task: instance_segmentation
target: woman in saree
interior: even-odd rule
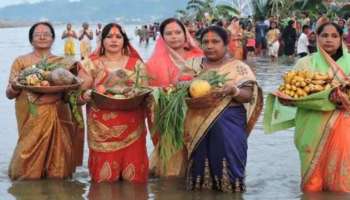
[[[240,25],[239,20],[238,18],[234,18],[231,23],[229,27],[227,28],[230,34],[230,40],[228,46],[229,51],[233,56],[234,58],[239,60],[243,60],[243,30],[241,26]]]
[[[278,104],[272,106],[274,99],[270,95],[267,100],[264,121],[266,129],[269,116],[274,116],[276,119],[270,118],[281,122],[269,127],[268,131],[271,132],[284,129],[295,126],[295,133],[294,142],[299,153],[301,164],[301,189],[306,192],[332,191],[337,192],[350,192],[350,146],[349,148],[350,140],[349,133],[350,119],[348,116],[348,97],[341,89],[329,89],[317,94],[317,95],[304,100],[292,102],[281,100],[279,101],[288,106],[294,105],[296,112],[291,112],[290,107],[284,108],[282,107],[274,112],[271,108],[276,109]],[[306,57],[299,60],[296,64],[295,70],[305,70],[325,73],[332,77],[333,83],[347,83],[348,78],[350,71],[350,55],[342,45],[342,30],[337,24],[329,22],[324,22],[318,26],[316,33],[318,46],[318,51]],[[278,119],[289,113],[294,113],[296,114],[281,120]]]
[[[183,78],[184,70],[192,58],[202,56],[202,52],[200,48],[198,48],[183,24],[178,19],[170,18],[163,21],[160,26],[160,31],[161,37],[159,37],[156,43],[154,52],[147,63],[146,69],[147,75],[149,78],[149,84],[154,87],[160,87],[164,88],[177,83]],[[181,149],[171,157],[169,161],[162,161],[159,155],[159,142],[160,134],[157,133],[152,134],[152,139],[155,149],[151,157],[150,169],[156,176],[184,176],[185,174],[186,153],[185,149]],[[154,117],[150,116],[154,113],[151,111],[148,115],[149,128],[152,130]]]
[[[17,124],[19,133],[19,137],[9,168],[9,177],[13,180],[35,179],[46,178],[67,178],[72,176],[76,166],[75,160],[81,160],[82,154],[75,156],[76,151],[82,152],[75,148],[76,138],[75,128],[69,105],[64,102],[61,93],[51,94],[39,94],[20,89],[14,83],[19,74],[22,70],[40,62],[43,57],[47,58],[49,63],[59,62],[63,59],[51,53],[51,48],[55,38],[55,33],[52,25],[46,22],[40,22],[33,25],[29,31],[29,40],[33,48],[33,52],[16,58],[12,66],[9,81],[6,92],[8,99],[15,99],[15,104]]]
[[[77,39],[77,36],[75,32],[72,28],[72,24],[70,23],[68,23],[66,29],[63,33],[61,38],[64,39],[65,39],[64,50],[65,57],[66,56],[74,56],[75,54],[75,39]]]
[[[262,93],[257,84],[255,76],[250,67],[238,60],[233,58],[227,51],[229,39],[226,31],[220,27],[216,26],[211,26],[204,30],[201,35],[201,42],[205,57],[199,62],[193,62],[200,64],[191,66],[191,69],[198,73],[206,73],[214,71],[222,75],[226,74],[227,80],[222,89],[212,94],[213,101],[207,98],[198,99],[193,103],[196,107],[190,106],[186,115],[185,126],[185,141],[188,152],[189,163],[187,169],[187,186],[189,190],[212,189],[218,190],[224,192],[243,192],[245,189],[245,170],[247,158],[247,139],[262,109]]]
[[[270,28],[268,32],[266,38],[267,36],[268,52],[269,57],[270,55],[271,61],[272,62],[276,62],[278,58],[278,54],[280,45],[279,41],[280,35],[280,31],[277,26],[277,23],[274,21],[273,20],[270,24]]]
[[[122,90],[131,88],[119,79],[119,76],[128,77],[127,81],[131,83],[135,81],[135,76],[132,75],[137,69],[144,70],[144,65],[139,55],[132,47],[126,34],[118,24],[110,23],[103,28],[101,38],[101,45],[97,55],[90,56],[90,58],[83,61],[79,73],[79,77],[85,81],[82,85],[83,92],[81,96],[81,102],[87,102],[88,146],[89,144],[89,170],[91,178],[95,182],[114,182],[121,179],[132,182],[139,183],[143,183],[147,181],[148,173],[148,160],[146,148],[146,137],[145,114],[143,107],[130,110],[109,110],[98,108],[91,98],[91,94],[92,90],[100,91],[100,88],[104,88],[113,87]]]

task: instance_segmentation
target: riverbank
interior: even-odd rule
[[[0,19],[0,28],[7,28],[20,27],[24,27],[29,26],[34,22],[24,21],[16,21],[10,20]]]

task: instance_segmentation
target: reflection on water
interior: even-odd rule
[[[18,200],[32,200],[36,199],[45,200],[57,199],[64,200],[84,200],[83,194],[85,193],[86,184],[76,181],[49,180],[42,180],[38,181],[23,181],[13,182],[11,186],[7,191],[12,195]]]
[[[307,200],[350,199],[349,195],[333,193],[302,194],[299,187],[300,183],[300,167],[297,152],[293,144],[293,130],[284,131],[271,135],[265,135],[263,131],[262,118],[260,118],[248,141],[248,156],[246,178],[247,192],[243,194],[226,194],[211,191],[189,192],[185,190],[185,180],[179,178],[167,179],[150,179],[148,183],[135,185],[123,182],[110,184],[106,183],[98,184],[90,182],[87,166],[88,149],[85,145],[83,166],[77,169],[72,180],[51,180],[12,182],[8,179],[7,170],[17,139],[17,130],[14,109],[14,102],[7,99],[4,94],[11,64],[18,55],[28,53],[31,49],[27,39],[28,27],[26,28],[18,28],[0,29],[0,79],[1,83],[0,92],[0,174],[0,200],[14,199],[23,200],[49,200],[53,199],[64,200],[86,199],[101,200],[135,199],[140,200],[148,199],[153,200],[210,200],[214,199],[221,200],[279,199],[286,200]],[[258,82],[263,89],[265,95],[277,88],[281,80],[281,74],[291,68],[291,66],[270,64],[267,59],[257,59],[254,69],[257,75]],[[131,42],[145,60],[149,57],[155,44],[151,41],[149,46],[139,45],[137,39],[133,35],[135,26],[130,25],[123,27],[132,39]],[[58,55],[63,55],[63,41],[57,38],[54,45],[53,52]],[[60,35],[64,29],[64,26],[57,26],[55,34]],[[149,155],[153,148],[149,139],[147,145]]]
[[[116,183],[112,184],[106,183],[91,183],[88,193],[87,197],[91,200],[98,200],[102,199],[107,200],[124,199],[128,199],[147,200],[148,198],[148,194],[147,185],[145,184],[133,184],[121,182]]]

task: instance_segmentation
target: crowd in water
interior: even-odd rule
[[[214,18],[211,22],[205,21],[183,21],[184,25],[192,37],[198,41],[201,33],[204,29],[211,25],[216,25],[221,27],[228,31],[231,40],[229,46],[229,50],[237,59],[244,60],[258,56],[266,56],[270,57],[272,62],[278,61],[278,57],[285,55],[292,61],[294,57],[300,58],[317,51],[316,38],[316,23],[318,19],[312,20],[308,15],[306,11],[298,17],[293,17],[285,19],[279,19],[275,17],[264,18],[262,17],[254,19],[250,16],[243,18],[234,17],[230,20],[226,19],[219,20]],[[84,23],[81,30],[78,35],[72,28],[72,24],[67,24],[67,29],[63,32],[62,39],[67,39],[67,48],[65,48],[66,55],[71,55],[75,52],[74,47],[70,48],[69,38],[77,39],[81,42],[83,46],[85,42],[93,39],[93,31],[89,30],[88,24]],[[138,37],[139,44],[148,44],[151,38],[154,42],[159,34],[160,22],[155,22],[151,24],[136,26],[134,35]],[[346,45],[350,48],[350,18],[339,17],[333,21],[343,30],[343,38]],[[100,43],[100,34],[102,30],[102,24],[98,23],[95,32],[96,42]],[[83,55],[86,48],[80,47]],[[88,30],[90,34],[83,34],[84,30]],[[319,18],[323,17],[320,14]]]
[[[65,57],[76,55],[74,40],[80,40],[80,60],[75,63],[74,73],[82,82],[80,88],[71,93],[35,93],[17,85],[16,80],[21,71],[40,62],[44,56],[50,62],[59,62],[65,59],[52,54],[51,48],[55,38],[54,26],[47,22],[37,22],[29,29],[29,39],[34,51],[16,58],[12,66],[6,94],[9,99],[15,99],[16,113],[19,137],[9,168],[9,177],[13,180],[52,178],[71,178],[77,166],[82,164],[84,129],[87,128],[89,153],[88,167],[91,180],[98,183],[103,182],[129,181],[133,183],[146,183],[150,174],[160,177],[183,177],[188,190],[212,189],[224,192],[246,192],[245,182],[248,142],[248,137],[261,113],[263,104],[262,91],[251,68],[242,61],[250,57],[269,55],[273,63],[283,54],[290,58],[299,57],[295,68],[326,73],[344,85],[350,72],[350,57],[346,44],[350,45],[350,21],[340,18],[334,22],[323,16],[314,22],[305,13],[301,18],[280,20],[274,17],[268,19],[234,18],[230,21],[224,20],[213,20],[209,22],[182,22],[174,17],[149,26],[143,26],[134,33],[140,37],[140,43],[148,43],[150,37],[156,40],[153,55],[145,62],[129,41],[129,37],[118,23],[98,24],[96,31],[92,31],[86,22],[77,34],[69,23],[61,36],[65,41]],[[295,127],[295,143],[300,155],[303,191],[333,191],[350,192],[350,140],[348,136],[350,121],[348,113],[350,102],[345,97],[346,91],[333,88],[317,96],[296,102],[280,99],[272,95],[266,105],[264,122],[274,131]],[[141,81],[143,86],[161,90],[196,79],[199,74],[213,73],[225,76],[226,80],[219,90],[188,104],[181,133],[178,146],[168,142],[173,136],[157,131],[148,131],[157,128],[157,98],[150,95],[140,107],[128,110],[100,108],[94,100],[93,92],[104,92],[106,88],[114,88],[123,93],[130,90],[130,83],[138,82],[132,74],[136,71],[149,79]],[[86,106],[86,127],[82,127],[76,117],[82,106]],[[146,146],[146,132],[150,132],[155,151],[148,157]],[[73,108],[67,103],[67,99],[73,99],[80,106]],[[97,48],[92,51],[91,44],[93,37],[97,37]],[[291,116],[291,108],[297,111]],[[279,123],[273,123],[271,117]]]

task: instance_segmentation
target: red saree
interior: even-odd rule
[[[112,182],[121,179],[133,182],[146,182],[148,177],[148,160],[146,146],[146,137],[145,114],[144,109],[140,108],[136,110],[125,111],[115,110],[105,110],[97,108],[93,103],[88,103],[87,108],[88,133],[89,155],[89,169],[92,180],[96,182],[104,182],[102,181]],[[90,60],[84,61],[83,66],[79,74],[83,79],[89,76],[93,81],[89,88],[96,88],[100,85],[104,84],[112,71],[97,55]],[[133,71],[136,65],[144,65],[138,56],[131,54],[127,63],[124,67],[118,67],[114,69],[122,69],[126,71]]]

